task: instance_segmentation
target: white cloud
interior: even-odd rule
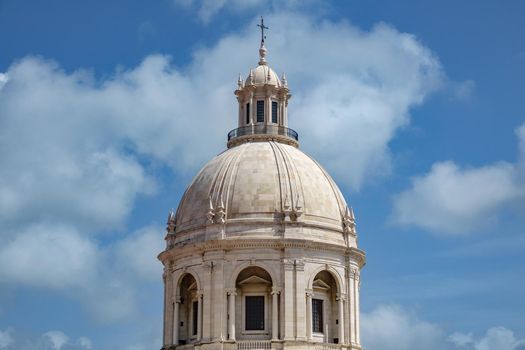
[[[86,234],[82,234],[73,228],[54,225],[32,225],[22,232],[12,235],[12,239],[5,240],[0,248],[0,283],[53,289],[71,298],[79,300],[94,317],[105,322],[112,322],[124,319],[137,312],[137,298],[135,288],[158,279],[162,272],[161,264],[155,258],[164,245],[162,228],[149,227],[139,230],[116,242],[113,246],[105,247]]]
[[[466,334],[456,332],[449,336],[448,341],[452,343],[459,348],[477,350],[491,350],[495,349],[502,350],[518,350],[521,346],[525,346],[525,340],[520,340],[516,339],[512,331],[503,327],[493,327],[488,330],[485,335],[476,340],[472,333]]]
[[[62,349],[63,346],[69,341],[69,337],[62,332],[60,331],[49,331],[44,334],[44,337],[47,337],[50,341],[53,347],[53,349],[58,350]]]
[[[413,314],[398,306],[392,305],[379,306],[370,313],[364,313],[361,315],[362,335],[362,341],[363,347],[369,350],[389,350],[394,348],[400,350],[431,350],[446,349],[444,339],[444,332],[436,325],[419,319]]]
[[[231,14],[246,14],[249,10],[250,14],[256,12],[260,13],[263,9],[263,13],[279,11],[284,11],[293,9],[295,10],[309,6],[315,5],[318,12],[327,4],[318,0],[236,0],[172,0],[176,6],[184,8],[188,10],[196,11],[198,18],[203,24],[207,24],[216,16],[222,12],[228,12]]]
[[[362,346],[368,350],[389,350],[393,349],[400,350],[451,350],[451,344],[453,349],[464,350],[522,350],[525,345],[525,340],[516,339],[512,331],[503,327],[489,328],[484,336],[477,338],[471,333],[465,333],[455,332],[447,336],[442,327],[436,324],[419,319],[415,313],[396,305],[382,305],[377,307],[369,313],[362,313],[361,319],[362,331]]]
[[[101,259],[96,245],[73,228],[56,226],[34,225],[17,234],[12,235],[12,239],[5,240],[0,248],[0,281],[39,287],[62,288],[85,286],[96,277],[96,263]]]
[[[500,210],[514,200],[521,198],[525,195],[525,187],[522,180],[523,174],[519,165],[504,162],[500,162],[477,168],[461,168],[452,161],[435,163],[427,174],[414,177],[410,188],[396,196],[394,203],[393,220],[398,223],[406,225],[413,225],[425,228],[440,234],[463,234],[488,227],[496,220]],[[520,146],[523,142],[523,127],[517,130],[520,137]]]
[[[7,74],[1,73],[0,74],[0,90],[5,84],[6,82],[7,84],[8,79]]]
[[[457,347],[462,348],[464,348],[474,343],[474,338],[472,333],[465,334],[463,333],[455,332],[450,335],[447,339]]]
[[[0,329],[0,349],[5,349],[9,346],[10,346],[13,341],[13,339],[10,333],[11,333],[11,330],[9,329],[4,330],[6,331],[1,331]]]
[[[162,266],[155,258],[165,247],[165,242],[163,238],[163,230],[157,227],[148,227],[141,229],[117,243],[114,249],[117,263],[120,269],[126,273],[131,274],[133,279],[138,277],[144,280],[150,280],[157,281],[162,272]]]
[[[77,344],[83,348],[88,349],[92,349],[92,343],[90,339],[86,337],[79,337],[77,340]]]

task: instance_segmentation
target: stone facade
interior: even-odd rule
[[[359,331],[359,297],[360,271],[365,263],[365,253],[357,248],[357,235],[353,211],[347,205],[335,182],[317,162],[299,150],[297,135],[287,127],[287,104],[291,97],[284,76],[282,80],[266,64],[266,47],[261,42],[259,67],[252,70],[245,82],[240,78],[235,93],[239,103],[239,128],[229,135],[228,149],[213,159],[198,173],[182,198],[176,213],[169,212],[165,251],[158,255],[164,266],[164,324],[163,349],[361,349]]]

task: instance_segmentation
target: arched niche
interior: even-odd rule
[[[273,280],[269,272],[262,267],[253,265],[243,268],[237,275],[235,282],[235,288],[237,295],[235,302],[236,338],[240,340],[245,339],[271,339],[272,323],[272,293]]]
[[[176,301],[174,302],[178,303],[178,317],[176,317],[178,324],[174,325],[174,330],[178,332],[176,337],[177,341],[177,345],[189,344],[199,340],[200,332],[202,321],[200,301],[201,297],[197,279],[190,273],[185,273],[180,276],[177,290]]]
[[[316,273],[312,279],[310,287],[311,293],[311,305],[310,310],[311,314],[309,318],[311,321],[311,338],[314,342],[333,343],[340,343],[339,328],[339,323],[345,321],[339,319],[341,305],[338,301],[340,290],[336,275],[331,271],[325,269]]]

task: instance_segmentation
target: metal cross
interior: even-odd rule
[[[266,37],[264,34],[264,30],[269,28],[264,25],[264,20],[262,16],[261,17],[261,24],[257,24],[257,26],[261,28],[261,44],[263,44]]]

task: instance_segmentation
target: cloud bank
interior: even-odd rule
[[[369,350],[389,350],[393,349],[402,350],[450,350],[454,349],[473,350],[525,350],[525,339],[517,339],[512,331],[504,327],[494,327],[487,330],[485,334],[476,337],[472,332],[468,334],[457,332],[447,335],[443,328],[438,325],[419,319],[415,313],[397,305],[380,305],[369,313],[362,313],[362,345]]]
[[[485,230],[496,221],[501,210],[514,201],[522,202],[525,198],[525,172],[523,160],[525,156],[524,144],[525,140],[525,124],[516,130],[519,141],[519,154],[517,163],[501,162],[475,168],[468,168],[462,167],[451,161],[435,163],[427,174],[417,176],[412,179],[411,187],[396,196],[394,201],[393,220],[399,224],[418,226],[432,231],[438,234],[449,234],[453,235],[471,233],[477,230]]]

